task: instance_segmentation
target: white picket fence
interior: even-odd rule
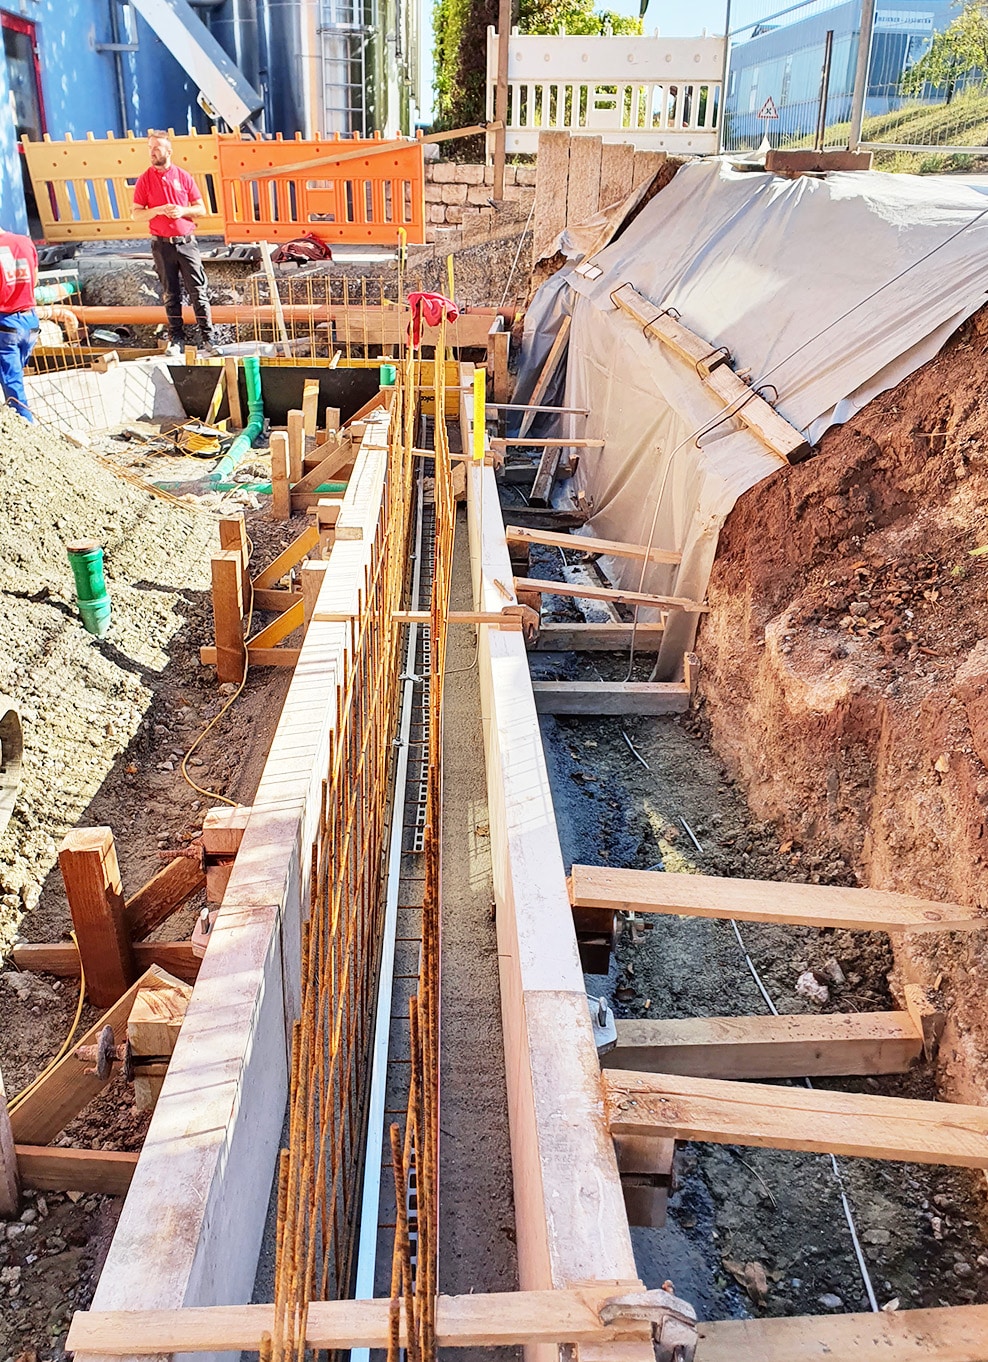
[[[521,35],[513,32],[509,43],[507,152],[535,153],[540,130],[554,130],[599,135],[606,142],[627,142],[642,150],[663,150],[677,153],[716,154],[725,50],[724,37],[676,38],[629,36]],[[489,27],[487,62],[487,118],[494,119],[497,72],[498,37],[494,29]]]

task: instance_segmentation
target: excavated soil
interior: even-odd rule
[[[24,776],[12,819],[0,839],[0,962],[17,936],[34,942],[66,939],[69,919],[56,860],[58,843],[73,825],[109,825],[114,831],[125,893],[132,894],[162,866],[162,856],[186,845],[197,833],[212,797],[192,789],[182,777],[179,761],[228,698],[219,692],[213,669],[198,665],[199,646],[211,642],[209,555],[218,546],[217,513],[235,514],[248,501],[248,526],[260,568],[305,526],[299,521],[271,524],[249,509],[252,497],[220,507],[217,498],[189,498],[186,504],[153,496],[128,477],[161,476],[162,463],[144,459],[137,448],[105,440],[99,452],[82,450],[0,408],[0,691],[13,696],[22,710],[25,732]],[[27,1194],[20,1219],[0,1224],[0,1359],[63,1357],[64,1335],[73,1310],[89,1303],[121,1204],[112,1198],[47,1193]],[[75,1015],[78,982],[19,972],[10,963],[0,966],[0,1064],[8,1097],[13,1098],[60,1048]],[[285,669],[257,670],[250,675],[245,691],[189,761],[196,784],[241,802],[251,802],[290,675]],[[79,1147],[139,1150],[148,1116],[135,1113],[131,1087],[116,1081],[54,1143]],[[105,546],[107,583],[114,609],[109,633],[101,640],[86,634],[74,603],[73,582],[65,553],[65,541],[92,536]],[[189,937],[198,900],[164,924],[157,933],[168,940]],[[98,1021],[99,1009],[84,1007],[80,1033]],[[204,466],[191,459],[166,466],[188,464],[188,477],[200,476]]]
[[[988,309],[960,328],[938,357],[824,438],[814,459],[774,476],[741,497],[722,533],[699,637],[705,715],[713,742],[745,787],[753,810],[804,855],[835,846],[862,884],[988,908],[985,831],[988,800],[988,650],[982,630],[988,583],[988,454],[985,447],[984,370],[988,338]],[[927,985],[948,1017],[936,1074],[943,1093],[954,1100],[988,1102],[987,1021],[982,980],[988,960],[988,933],[924,935],[897,947],[898,975]]]

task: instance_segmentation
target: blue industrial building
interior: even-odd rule
[[[749,38],[732,46],[725,110],[726,114],[725,145],[730,149],[758,145],[766,134],[775,146],[813,133],[817,123],[827,31],[834,32],[826,123],[846,122],[850,116],[860,25],[859,0],[848,2],[796,22],[756,26]],[[927,50],[935,32],[947,27],[958,11],[946,0],[880,0],[876,7],[865,115],[891,112],[904,102],[898,88],[901,77]],[[774,110],[779,118],[758,117]]]

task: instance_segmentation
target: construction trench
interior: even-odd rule
[[[982,368],[987,347],[978,192],[960,183],[834,171],[796,179],[697,161],[660,169],[593,230],[589,254],[543,261],[536,293],[506,276],[530,240],[524,219],[500,239],[383,263],[366,277],[336,265],[278,275],[287,342],[263,279],[226,261],[222,358],[167,365],[141,330],[113,357],[48,345],[30,382],[39,427],[0,412],[3,583],[0,691],[21,720],[23,754],[1,727],[10,817],[0,843],[4,1090],[0,1361],[189,1353],[403,1352],[424,1362],[442,1348],[667,1362],[988,1359],[984,949],[985,659],[980,637],[987,535]],[[78,256],[92,326],[144,327],[143,262]],[[103,546],[113,619],[101,638],[81,625],[64,545],[91,539]],[[406,298],[416,284],[446,288],[469,307],[409,344]],[[856,233],[859,256],[800,286],[841,230]],[[261,402],[266,431],[231,465],[227,444]]]

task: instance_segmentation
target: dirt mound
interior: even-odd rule
[[[960,329],[937,358],[823,439],[817,457],[745,493],[726,523],[709,589],[710,610],[699,636],[705,706],[715,743],[741,777],[758,816],[771,818],[796,849],[838,846],[863,883],[988,907],[985,834],[988,799],[988,646],[982,640],[988,569],[988,455],[985,445],[984,366],[988,328],[988,308]],[[954,1094],[976,1101],[988,1097],[988,1071],[982,1059],[988,1023],[980,988],[971,987],[988,958],[988,942],[980,934],[923,939],[897,962],[938,989],[951,1017],[941,1054]]]
[[[208,590],[209,551],[216,534],[214,518],[156,498],[119,479],[89,453],[73,447],[55,433],[26,423],[0,408],[0,562],[4,567],[0,598],[0,690],[19,701],[25,722],[24,780],[11,822],[0,842],[0,956],[11,941],[22,909],[33,907],[56,854],[56,841],[80,818],[116,760],[127,747],[150,706],[156,680],[168,662],[169,644],[186,621],[188,602],[182,593]],[[87,633],[79,620],[65,543],[91,537],[104,546],[106,578],[114,609],[109,633],[99,641]]]

